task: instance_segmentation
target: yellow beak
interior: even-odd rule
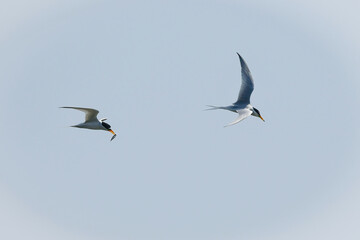
[[[265,123],[265,121],[262,117],[261,115],[259,116]]]
[[[112,141],[116,136],[116,134],[110,129],[111,130],[107,130],[113,134],[113,135],[110,141]]]

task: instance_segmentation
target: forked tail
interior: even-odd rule
[[[210,110],[215,110],[219,109],[228,110],[226,107],[222,107],[216,106],[208,105],[206,106],[210,108],[204,110],[207,110],[205,111]]]

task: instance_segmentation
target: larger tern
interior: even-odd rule
[[[116,136],[116,134],[112,130],[110,125],[104,122],[104,121],[108,119],[104,118],[98,120],[97,116],[99,112],[98,110],[89,108],[73,107],[62,107],[60,108],[65,108],[78,110],[83,112],[86,114],[85,117],[85,122],[76,125],[70,126],[72,127],[83,128],[95,130],[103,130],[111,132],[113,135],[110,141],[112,141]]]
[[[241,68],[242,82],[238,98],[236,102],[229,106],[212,106],[208,105],[209,109],[206,110],[211,110],[222,109],[238,113],[238,117],[232,122],[225,126],[225,127],[233,125],[240,122],[246,118],[251,115],[258,117],[264,121],[265,121],[258,110],[250,104],[250,97],[254,89],[254,82],[250,71],[246,63],[239,53],[237,53],[240,60]]]

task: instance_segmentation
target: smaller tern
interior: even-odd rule
[[[60,108],[65,108],[78,110],[83,112],[86,114],[85,117],[85,122],[76,125],[70,126],[72,127],[83,128],[95,130],[103,130],[111,132],[113,135],[110,141],[112,141],[116,136],[116,134],[112,130],[110,125],[104,122],[104,121],[108,119],[104,118],[98,120],[97,116],[99,112],[98,110],[89,108],[73,107],[62,107]]]
[[[207,105],[211,108],[205,110],[212,110],[221,109],[231,111],[239,114],[237,118],[232,122],[225,126],[225,127],[233,125],[240,122],[246,118],[251,115],[258,117],[264,121],[265,121],[258,110],[250,104],[250,97],[254,89],[254,82],[250,71],[246,63],[239,53],[237,53],[240,60],[241,68],[242,82],[238,98],[236,102],[229,106],[215,106]]]

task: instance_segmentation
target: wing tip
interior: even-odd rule
[[[241,55],[237,52],[235,53],[237,54],[239,58],[241,63],[243,64],[244,60]]]

